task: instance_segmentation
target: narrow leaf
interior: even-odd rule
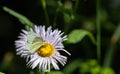
[[[12,15],[18,19],[19,19],[20,22],[26,26],[33,27],[34,23],[31,22],[28,18],[17,12],[11,9],[4,6],[3,9],[5,11]]]

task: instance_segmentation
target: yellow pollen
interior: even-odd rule
[[[49,57],[54,54],[54,47],[50,44],[48,43],[44,43],[37,51],[38,54],[43,57]]]

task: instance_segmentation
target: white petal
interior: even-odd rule
[[[61,50],[65,52],[69,55],[71,55],[69,52],[63,49],[55,49],[57,50]]]
[[[40,58],[39,69],[43,68],[42,67],[43,62],[43,58]]]
[[[40,60],[41,59],[38,59],[34,61],[32,65],[32,69],[33,69],[39,64]]]
[[[58,65],[57,65],[55,60],[53,59],[51,59],[51,62],[53,66],[56,70],[60,70],[59,69]]]

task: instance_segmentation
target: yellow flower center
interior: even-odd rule
[[[48,43],[44,43],[37,51],[38,54],[43,57],[49,57],[54,54],[54,47],[50,44]]]

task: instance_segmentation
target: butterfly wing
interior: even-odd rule
[[[28,32],[28,39],[26,43],[26,46],[30,53],[33,53],[40,48],[43,44],[43,39],[38,36],[38,35],[33,32]]]

